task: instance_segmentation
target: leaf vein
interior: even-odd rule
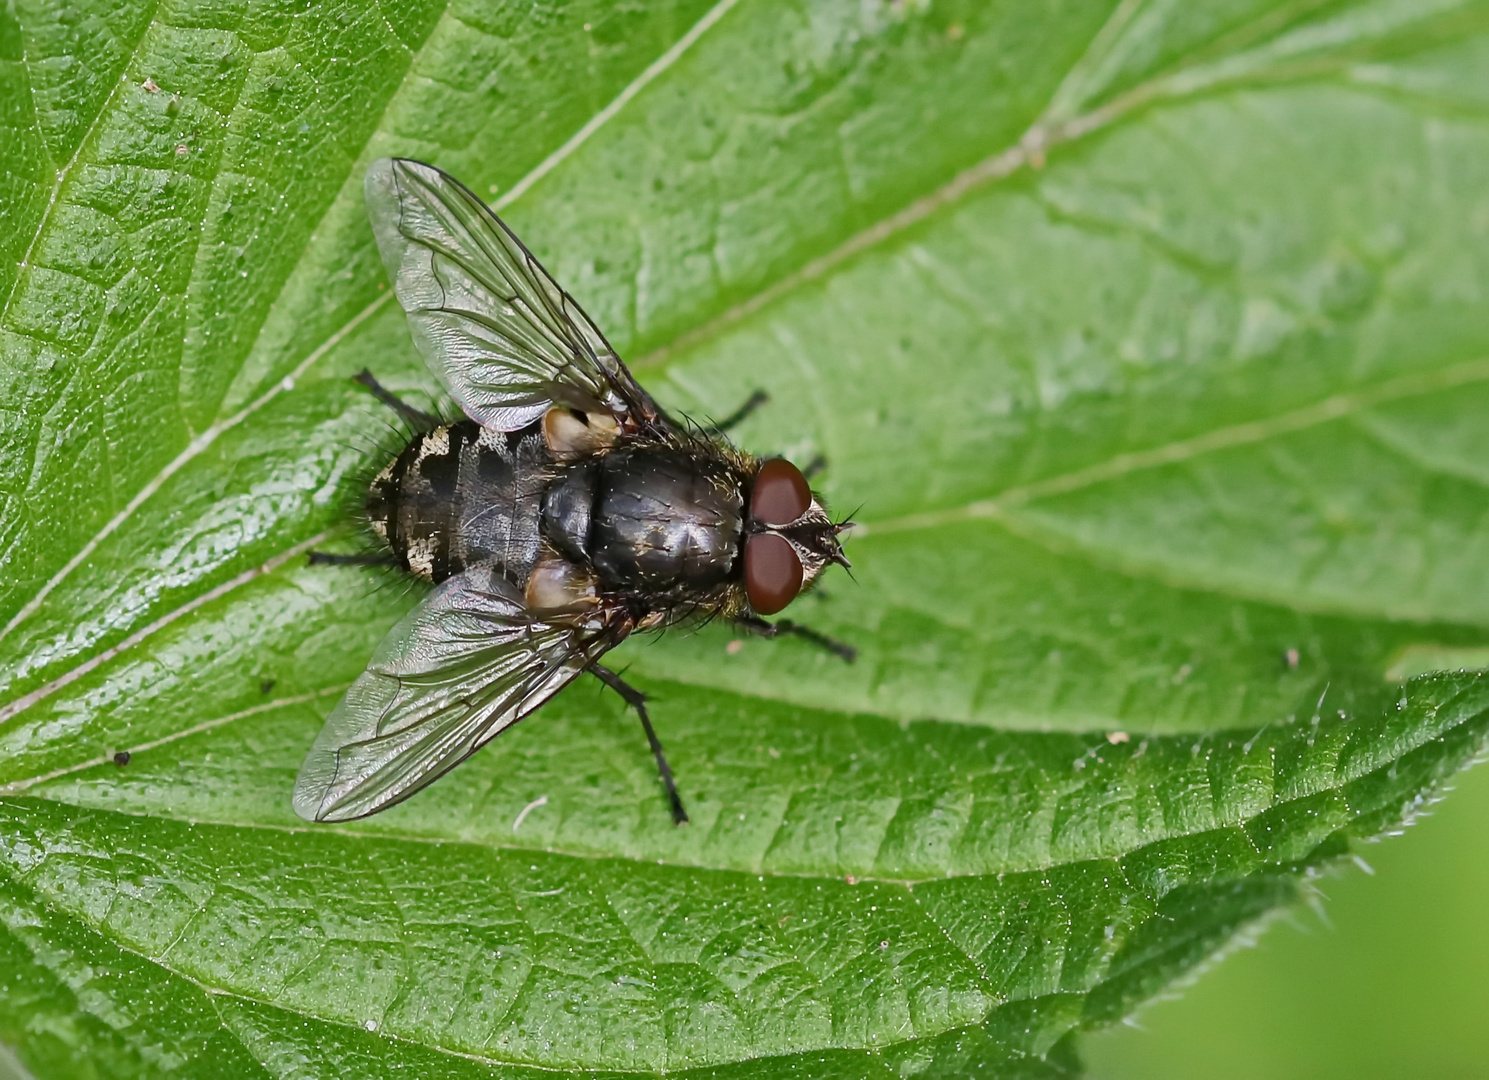
[[[69,161],[56,171],[56,178],[45,209],[20,263],[22,272],[27,267],[50,223],[62,188],[86,148],[90,148],[92,140],[105,115],[109,112],[124,81],[124,74],[136,61],[145,42],[158,24],[155,15],[159,9],[159,0],[155,0],[151,8],[150,20],[142,20],[140,36],[131,48],[130,53],[121,66],[120,75],[81,138]],[[18,273],[4,302],[0,307],[0,324],[7,323],[12,303],[24,274]],[[33,103],[35,92],[28,61],[28,86],[32,87]],[[27,35],[21,33],[23,42]]]
[[[1241,423],[1150,448],[1119,454],[1092,465],[1020,486],[1006,488],[996,496],[947,509],[911,514],[877,523],[870,522],[854,530],[861,537],[941,527],[961,521],[1004,517],[1012,508],[1067,494],[1140,471],[1183,463],[1201,455],[1255,443],[1309,429],[1384,404],[1489,380],[1489,359],[1479,358],[1422,374],[1412,374],[1329,397],[1298,409]]]

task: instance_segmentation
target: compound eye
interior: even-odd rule
[[[790,462],[782,458],[775,458],[766,461],[761,467],[755,480],[751,502],[751,515],[766,524],[779,527],[788,525],[800,518],[809,509],[811,502],[810,488],[803,474]]]
[[[800,592],[803,581],[803,567],[792,545],[782,537],[774,534],[762,533],[752,537],[747,541],[744,554],[745,579],[749,603],[757,615],[774,615],[787,606]]]

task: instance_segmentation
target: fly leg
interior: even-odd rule
[[[740,407],[724,418],[707,426],[706,430],[713,434],[723,434],[739,424],[757,409],[769,401],[769,395],[763,390],[757,389]],[[801,472],[809,480],[826,467],[826,459],[820,454],[816,454]]]
[[[770,623],[756,616],[746,615],[733,620],[735,624],[764,637],[771,638],[784,634],[800,637],[832,653],[847,662],[854,662],[858,649],[789,620],[783,619]]]
[[[395,412],[413,427],[415,431],[425,432],[431,431],[441,425],[440,419],[408,404],[382,386],[366,368],[353,377],[354,381],[367,388],[381,402]]]
[[[440,426],[441,420],[408,404],[382,386],[370,372],[365,368],[352,379],[368,389],[377,399],[395,412],[416,430],[426,432]],[[398,560],[392,554],[334,554],[316,551],[310,551],[308,559],[309,565],[345,565],[398,567]]]
[[[706,430],[713,434],[721,435],[739,424],[758,408],[769,400],[769,396],[764,390],[756,389],[743,404],[732,413],[722,419],[707,426]]]
[[[689,819],[679,795],[675,781],[661,744],[652,725],[645,705],[646,695],[628,684],[615,672],[599,664],[590,664],[588,670],[608,686],[617,692],[629,706],[635,710],[641,720],[669,799],[674,823],[680,825],[687,823]]]
[[[308,565],[339,565],[382,566],[395,567],[399,564],[392,554],[335,554],[311,550],[308,555]]]

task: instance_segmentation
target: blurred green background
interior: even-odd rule
[[[1313,1080],[1424,1077],[1452,1080],[1489,1077],[1489,873],[1489,767],[1478,767],[1461,776],[1449,799],[1426,812],[1408,832],[1409,840],[1389,839],[1361,850],[1374,876],[1352,867],[1319,883],[1326,901],[1321,912],[1297,910],[1262,933],[1256,947],[1234,953],[1175,999],[1152,1004],[1135,1018],[1137,1025],[1089,1037],[1082,1048],[1092,1080],[1174,1080],[1203,1077],[1212,1080]]]

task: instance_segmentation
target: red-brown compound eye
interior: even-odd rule
[[[773,526],[787,526],[806,513],[811,503],[811,492],[804,475],[790,462],[782,458],[766,460],[756,476],[751,501],[751,513],[754,518]]]
[[[769,615],[777,613],[789,604],[800,592],[803,580],[803,567],[792,545],[782,537],[774,534],[762,533],[752,537],[747,541],[744,554],[745,578],[749,603],[757,615]]]

